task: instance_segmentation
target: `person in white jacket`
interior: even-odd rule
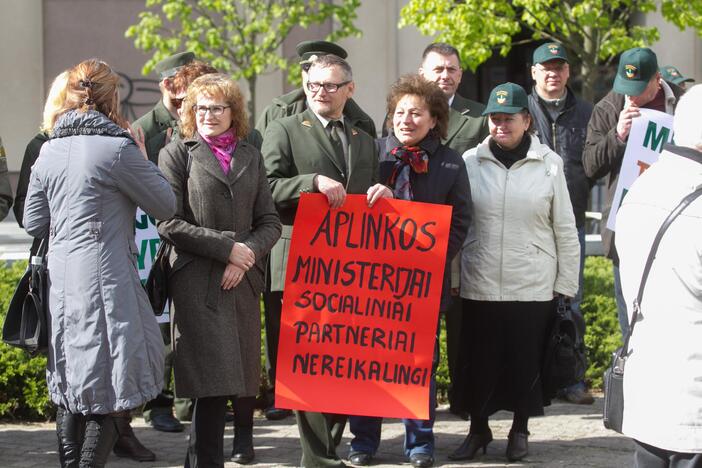
[[[635,467],[668,467],[685,468],[702,466],[702,260],[702,197],[692,202],[672,223],[663,236],[644,289],[639,316],[629,342],[630,353],[625,368],[623,433],[635,440]],[[642,174],[630,188],[617,215],[615,244],[619,254],[621,280],[626,304],[631,305],[637,296],[644,267],[654,238],[663,222],[685,196],[702,186],[702,124],[699,118],[699,109],[702,104],[702,85],[696,85],[683,95],[677,106],[674,118],[675,145],[666,145],[658,161]]]
[[[496,411],[507,410],[515,412],[505,455],[511,461],[522,460],[528,453],[528,417],[543,415],[544,399],[540,374],[546,335],[555,313],[555,298],[559,295],[571,297],[578,291],[579,245],[573,212],[563,171],[562,159],[530,133],[532,123],[525,89],[513,83],[505,83],[492,90],[484,115],[488,115],[490,134],[483,142],[463,155],[471,187],[473,218],[461,255],[461,295],[464,301],[463,341],[470,365],[462,381],[471,423],[468,435],[463,443],[449,458],[456,460],[472,459],[481,447],[485,451],[492,438],[487,418]]]

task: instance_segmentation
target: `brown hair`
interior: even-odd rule
[[[232,127],[235,131],[237,137],[242,139],[249,133],[248,115],[246,110],[244,98],[237,83],[224,74],[207,74],[195,79],[188,88],[186,97],[183,103],[181,118],[181,133],[186,138],[192,138],[197,131],[195,110],[193,108],[197,103],[198,95],[204,95],[210,97],[220,97],[231,107]]]
[[[187,90],[188,86],[197,78],[204,75],[214,73],[218,73],[218,70],[210,65],[202,61],[195,60],[179,68],[175,75],[171,78],[169,87],[172,92],[176,94]]]
[[[114,72],[108,64],[98,59],[90,59],[82,62],[69,70],[67,83],[65,100],[57,110],[56,116],[72,110],[83,112],[95,110],[103,114],[122,128],[128,128],[128,122],[120,113],[120,106],[118,90],[120,78],[118,74]]]
[[[389,130],[393,130],[393,116],[398,103],[402,97],[409,95],[413,95],[417,96],[423,100],[427,107],[431,116],[436,119],[436,125],[432,131],[441,138],[446,138],[448,128],[449,112],[448,102],[445,94],[437,84],[426,80],[418,74],[408,74],[400,77],[391,87],[390,92],[387,98],[387,115],[386,126]]]

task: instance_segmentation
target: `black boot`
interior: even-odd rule
[[[82,447],[79,468],[103,468],[107,461],[109,455],[118,437],[118,433],[116,425],[111,415],[88,415],[87,419],[84,439]]]
[[[236,426],[234,428],[234,435],[233,448],[231,457],[231,461],[241,464],[248,464],[254,460],[253,435],[253,426],[244,427]]]
[[[81,414],[73,414],[63,408],[59,407],[57,411],[56,420],[56,432],[58,440],[58,445],[60,462],[61,468],[78,468],[80,459],[80,455],[85,427],[85,417]]]
[[[130,424],[131,418],[128,411],[113,415],[113,417],[119,436],[114,446],[113,450],[116,456],[131,459],[138,462],[153,461],[156,459],[155,454],[143,445],[136,437]]]

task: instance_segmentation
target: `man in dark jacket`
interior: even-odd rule
[[[562,45],[557,43],[545,43],[534,51],[531,72],[535,85],[529,97],[529,110],[534,120],[537,135],[542,143],[547,145],[564,160],[564,172],[575,217],[580,245],[580,267],[578,292],[573,301],[573,305],[578,311],[583,293],[583,275],[585,256],[585,214],[592,182],[585,173],[582,162],[582,156],[587,125],[591,115],[593,106],[577,97],[567,85],[569,77],[569,66],[567,54]],[[560,396],[566,400],[578,404],[591,404],[595,401],[582,381],[561,391]],[[583,320],[580,332],[584,337],[585,325]]]
[[[647,48],[633,48],[624,52],[621,57],[612,90],[600,101],[595,105],[588,127],[583,158],[583,165],[586,175],[594,179],[606,177],[607,199],[603,210],[601,227],[604,252],[613,262],[614,280],[619,322],[623,337],[628,333],[628,321],[625,302],[622,295],[617,255],[614,242],[614,232],[606,228],[608,215],[611,207],[626,146],[633,119],[640,115],[639,108],[647,108],[673,114],[677,102],[683,91],[676,85],[663,80],[658,69],[657,58],[654,52]]]

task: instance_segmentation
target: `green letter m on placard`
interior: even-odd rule
[[[669,138],[670,129],[665,127],[661,127],[660,132],[657,131],[658,127],[656,123],[652,121],[650,121],[646,130],[645,136],[643,144],[644,147],[650,147],[652,151],[662,152],[663,144],[667,142]]]

